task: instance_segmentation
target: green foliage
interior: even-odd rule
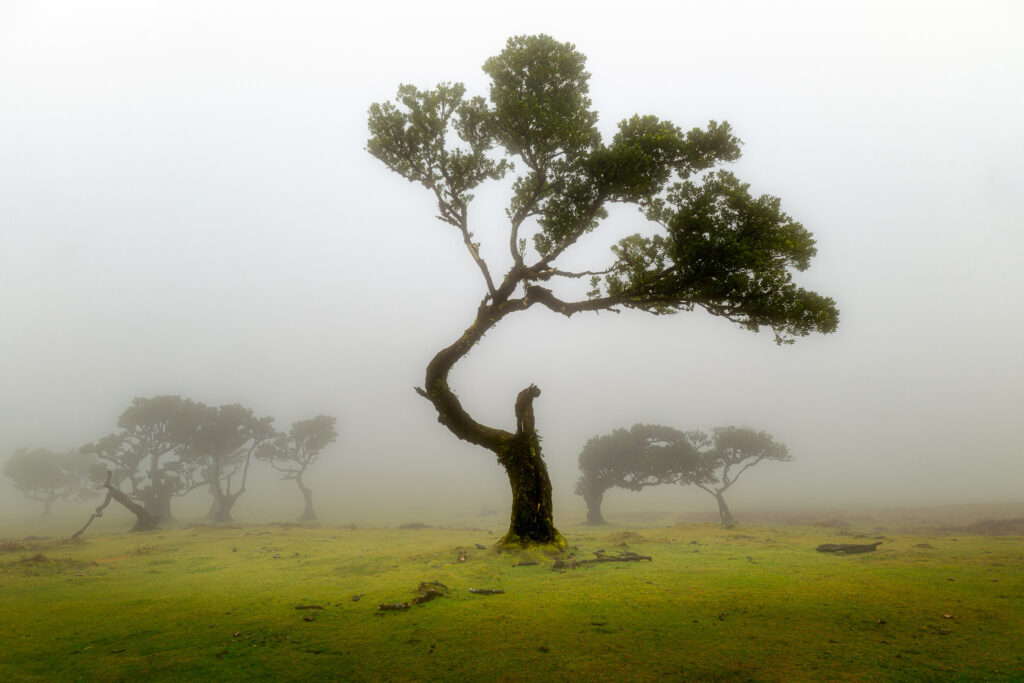
[[[599,144],[600,137],[596,129],[597,114],[589,110],[589,73],[584,70],[586,58],[570,43],[561,43],[546,35],[511,37],[500,54],[487,60],[482,68],[491,78],[490,99],[493,105],[494,127],[498,141],[512,154],[520,156],[529,168],[538,171],[545,169],[560,155],[571,158]]]
[[[505,285],[577,275],[559,272],[552,264],[564,250],[607,218],[609,202],[634,203],[660,230],[625,238],[612,248],[613,261],[588,294],[588,301],[550,307],[565,314],[624,306],[661,315],[700,308],[752,330],[770,327],[781,344],[812,332],[833,333],[839,322],[834,300],[795,286],[790,271],[806,270],[816,250],[812,234],[782,211],[777,197],[750,195],[748,185],[714,167],[740,158],[740,142],[727,122],[715,122],[685,132],[675,124],[651,115],[636,115],[621,122],[610,144],[604,144],[596,127],[597,114],[592,111],[585,57],[570,43],[561,43],[546,35],[510,37],[503,51],[483,64],[492,81],[489,100],[467,98],[462,84],[443,84],[425,92],[405,84],[398,88],[397,105],[386,103],[370,105],[368,150],[394,171],[435,191],[441,219],[460,229],[494,296],[496,287],[466,221],[470,190],[484,181],[504,177],[516,156],[526,168],[514,181],[509,209],[513,266],[504,279]],[[517,232],[529,217],[537,220],[531,242],[540,259],[530,266]],[[527,307],[542,300],[527,298]]]
[[[645,237],[638,234],[621,240],[614,250],[619,259],[606,280],[609,294],[629,297],[622,305],[660,313],[691,309],[696,305],[756,332],[762,326],[774,328],[778,342],[786,342],[814,331],[833,332],[839,323],[833,300],[797,287],[792,281],[791,269],[805,270],[816,253],[815,242],[810,233],[781,210],[778,198],[769,196],[751,197],[748,187],[729,172],[719,171],[708,175],[700,184],[689,181],[675,184],[663,199],[652,200],[645,209],[648,217],[666,227],[666,236]]]

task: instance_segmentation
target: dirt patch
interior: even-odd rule
[[[998,520],[988,519],[976,522],[967,526],[965,530],[967,533],[990,536],[1015,536],[1019,535],[1024,536],[1024,518]]]
[[[29,556],[24,556],[16,561],[0,564],[0,574],[16,574],[26,576],[36,576],[58,574],[73,571],[79,571],[85,567],[94,566],[95,563],[76,560],[69,558],[52,558],[39,553]]]
[[[29,549],[29,546],[23,543],[12,541],[4,541],[0,543],[0,552],[12,552],[23,551]]]

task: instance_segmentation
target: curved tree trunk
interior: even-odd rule
[[[557,543],[562,539],[553,522],[551,486],[546,466],[542,458],[539,440],[534,424],[533,401],[541,392],[534,384],[519,393],[515,406],[517,421],[517,432],[507,447],[497,455],[509,478],[513,496],[510,528],[502,542],[506,544]]]
[[[513,285],[498,290],[489,304],[486,299],[478,308],[476,320],[455,343],[440,351],[429,363],[426,371],[425,388],[416,391],[432,402],[438,414],[438,421],[459,438],[493,451],[508,475],[513,498],[510,528],[502,543],[519,545],[542,544],[564,545],[564,539],[554,526],[551,498],[551,486],[534,423],[533,400],[540,395],[540,389],[531,385],[519,393],[515,403],[516,433],[479,424],[468,414],[448,384],[450,369],[482,338],[483,334],[510,312],[525,309],[529,304],[524,300],[508,301]]]
[[[727,527],[734,527],[737,523],[732,514],[725,500],[722,492],[715,492],[714,494],[718,504],[722,524]]]
[[[586,523],[592,525],[604,525],[608,523],[603,517],[601,509],[604,491],[597,491],[587,495],[584,499],[587,506],[587,518]]]
[[[137,503],[115,486],[111,484],[112,473],[108,469],[107,480],[101,487],[107,489],[108,495],[104,503],[96,511],[94,517],[102,515],[102,511],[112,498],[130,511],[136,516],[136,522],[131,531],[145,531],[158,529],[158,519],[152,515],[141,505]],[[86,529],[83,527],[76,536],[82,533]],[[86,526],[93,521],[91,517]]]
[[[299,519],[301,521],[316,521],[318,518],[313,507],[312,494],[312,490],[306,487],[300,476],[296,478],[297,484],[303,496],[305,504],[304,512]]]

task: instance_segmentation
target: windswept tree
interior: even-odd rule
[[[692,482],[714,496],[718,504],[722,524],[726,526],[735,526],[736,522],[724,498],[724,492],[730,488],[746,470],[763,461],[789,461],[793,459],[787,446],[777,442],[766,432],[740,427],[729,426],[713,429],[712,447],[702,453],[705,467],[714,473],[714,483]]]
[[[4,473],[25,497],[43,504],[43,516],[49,518],[52,514],[52,505],[58,501],[80,503],[98,495],[90,481],[90,469],[95,463],[94,456],[77,452],[56,452],[43,448],[29,449],[23,448],[15,451],[5,463]]]
[[[174,395],[162,395],[149,398],[137,397],[117,420],[120,430],[84,447],[83,451],[95,454],[112,473],[110,486],[127,488],[126,494],[139,501],[149,514],[161,520],[171,520],[171,502],[173,497],[182,496],[205,483],[196,477],[196,461],[184,457],[208,414],[208,406]]]
[[[740,157],[740,142],[726,122],[686,131],[654,116],[638,116],[622,121],[610,142],[603,142],[591,105],[585,59],[572,45],[538,34],[511,38],[502,53],[486,61],[483,68],[491,79],[490,98],[468,97],[462,83],[443,83],[427,91],[401,84],[395,101],[370,105],[368,151],[393,171],[429,190],[437,201],[438,218],[458,234],[482,278],[485,290],[475,316],[462,334],[429,362],[420,394],[433,404],[440,422],[456,436],[493,452],[507,473],[512,491],[511,525],[503,544],[564,543],[553,522],[550,483],[535,424],[533,403],[541,392],[535,383],[520,391],[514,403],[515,431],[484,425],[471,416],[449,384],[451,368],[506,316],[540,305],[560,315],[630,308],[662,315],[699,308],[753,331],[769,327],[780,344],[811,332],[834,332],[839,317],[833,300],[795,286],[790,271],[806,269],[816,251],[812,234],[780,210],[778,198],[754,195],[733,174],[713,168]],[[517,170],[506,215],[508,255],[504,276],[495,275],[470,224],[469,209],[474,190],[486,181],[497,181]],[[613,246],[610,262],[591,270],[567,271],[559,261],[581,237],[603,224],[609,204],[634,204],[650,221],[652,233],[628,236]],[[592,287],[586,299],[572,298],[567,284],[588,276]]]
[[[336,440],[337,434],[335,427],[336,419],[332,416],[320,415],[314,418],[293,423],[289,432],[277,434],[273,441],[265,443],[256,451],[256,457],[268,463],[281,474],[283,479],[295,481],[304,498],[305,508],[300,520],[309,521],[318,519],[313,504],[312,491],[305,483],[304,477],[308,468],[316,462],[325,447]]]
[[[248,474],[253,454],[263,444],[273,439],[277,434],[273,427],[273,417],[257,418],[252,410],[236,404],[207,408],[207,413],[184,459],[201,474],[201,481],[208,485],[213,500],[209,516],[213,522],[233,522],[231,511],[238,499],[246,490]]]
[[[700,449],[708,444],[707,436],[702,432],[685,432],[659,425],[636,424],[630,429],[616,429],[611,434],[590,438],[580,453],[579,464],[582,474],[576,485],[576,493],[584,498],[587,506],[587,524],[605,524],[601,509],[605,492],[616,487],[638,492],[648,486],[672,483],[711,482],[711,477],[706,468]]]

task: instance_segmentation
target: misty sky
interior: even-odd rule
[[[733,492],[732,506],[828,503],[1021,502],[1024,485],[1024,451],[1020,439],[1024,394],[1024,279],[1019,271],[1024,225],[1024,6],[1017,2],[676,2],[364,3],[358,10],[335,2],[0,2],[0,460],[19,446],[71,449],[109,433],[132,397],[174,393],[211,404],[240,402],[276,419],[279,428],[322,412],[338,416],[339,435],[313,485],[347,514],[412,498],[508,508],[505,476],[490,452],[461,443],[436,422],[432,406],[413,392],[430,358],[470,324],[485,286],[454,229],[438,221],[428,191],[401,179],[365,152],[367,107],[393,97],[398,83],[465,82],[471,95],[488,93],[481,65],[517,33],[548,33],[587,54],[593,104],[607,138],[620,120],[639,112],[668,119],[685,129],[727,119],[744,143],[744,159],[730,167],[758,193],[773,193],[817,238],[819,255],[797,282],[838,300],[840,331],[785,347],[700,312],[660,318],[634,312],[564,319],[544,309],[510,316],[455,368],[452,385],[480,421],[511,429],[515,394],[533,381],[542,388],[536,415],[559,507],[581,518],[583,501],[572,495],[578,453],[588,437],[644,421],[691,429],[737,424],[766,430],[791,447],[797,461],[751,470]],[[479,191],[470,215],[493,272],[507,267],[506,183]],[[617,208],[604,226],[570,251],[564,266],[599,269],[611,262],[607,246],[626,234],[651,229],[634,209]],[[684,491],[668,491],[658,501],[684,503]]]

